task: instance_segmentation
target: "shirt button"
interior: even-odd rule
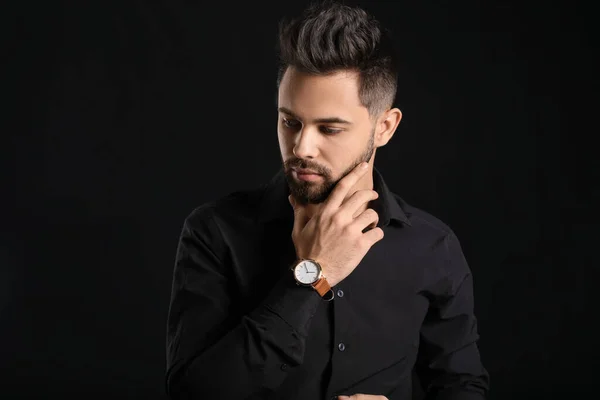
[[[344,294],[343,290],[339,289],[337,292],[337,296],[339,297],[343,297],[344,295]]]
[[[281,365],[281,370],[284,371],[288,369],[288,365],[284,363],[284,364]]]
[[[344,351],[345,349],[345,345],[344,343],[340,343],[338,344],[338,348],[340,351]]]

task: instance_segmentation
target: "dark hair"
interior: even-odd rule
[[[287,68],[291,66],[303,72],[318,75],[326,75],[341,70],[353,70],[359,72],[359,99],[373,117],[393,106],[397,88],[397,73],[394,53],[389,32],[383,29],[378,21],[361,8],[348,6],[334,1],[326,1],[310,5],[300,17],[289,20],[283,19],[279,25],[279,60],[280,64],[277,80],[278,87]]]

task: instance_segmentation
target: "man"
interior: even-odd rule
[[[185,221],[177,250],[168,323],[166,388],[172,399],[412,399],[414,374],[429,399],[484,399],[488,388],[488,374],[481,364],[476,342],[478,337],[473,308],[472,277],[456,237],[446,225],[390,192],[374,164],[376,149],[388,143],[401,120],[401,111],[393,106],[396,89],[396,73],[390,43],[376,21],[360,9],[333,3],[311,6],[300,18],[280,26],[280,72],[278,82],[278,133],[283,169],[270,183],[255,190],[240,191],[195,209]]]

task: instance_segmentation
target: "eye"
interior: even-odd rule
[[[321,132],[328,135],[332,135],[340,133],[343,130],[338,129],[335,129],[324,126],[321,126],[320,128]]]
[[[284,118],[282,118],[282,122],[285,127],[290,128],[295,128],[299,127],[300,123],[298,121]]]

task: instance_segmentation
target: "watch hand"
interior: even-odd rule
[[[308,274],[308,270],[306,264],[304,266],[305,268],[305,270]]]

